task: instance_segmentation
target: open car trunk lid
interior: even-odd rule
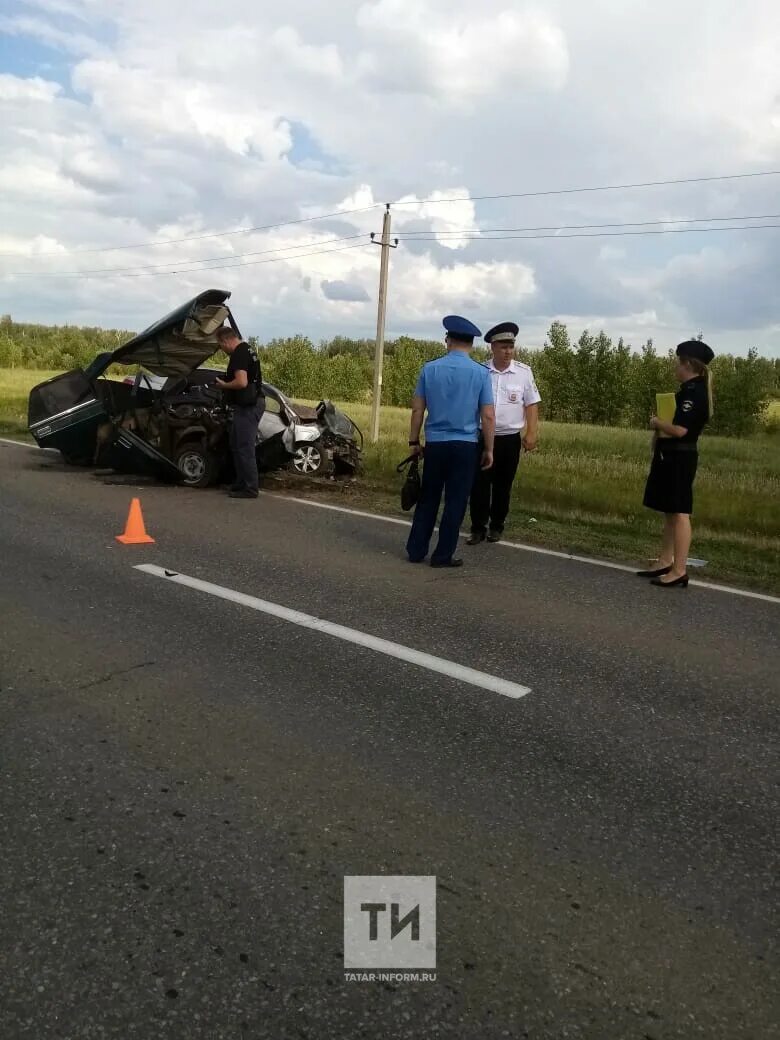
[[[238,332],[234,319],[226,303],[231,294],[224,290],[211,289],[205,291],[157,321],[104,359],[103,370],[115,363],[129,366],[139,364],[155,375],[172,377],[188,375],[217,351],[216,330],[227,321]]]

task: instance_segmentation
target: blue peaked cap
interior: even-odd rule
[[[455,315],[449,315],[443,318],[443,325],[448,334],[457,339],[468,341],[481,337],[481,332],[479,328],[466,318]]]

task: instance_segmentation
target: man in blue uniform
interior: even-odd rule
[[[430,561],[432,567],[460,567],[463,561],[454,555],[474,476],[480,464],[485,470],[492,465],[495,422],[491,381],[488,370],[468,357],[475,337],[481,336],[480,330],[466,318],[450,315],[443,320],[446,336],[447,355],[425,364],[420,374],[413,398],[409,445],[417,455],[421,453],[420,434],[426,409],[424,462],[421,491],[406,548],[410,562],[422,562],[427,556],[443,493],[445,503],[439,531],[439,539]],[[483,439],[481,461],[479,449],[480,425]]]

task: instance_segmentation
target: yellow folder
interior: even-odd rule
[[[673,421],[676,409],[676,397],[674,393],[656,393],[656,413],[658,418],[669,423]],[[658,437],[668,437],[669,435],[658,430]]]

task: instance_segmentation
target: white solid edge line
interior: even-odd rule
[[[273,492],[262,491],[261,495],[279,500],[288,501],[355,516],[403,526],[411,526],[411,521],[400,518],[364,511],[299,497]]]
[[[636,568],[610,561],[572,554],[523,543],[510,542],[502,539],[497,545],[504,547],[624,572],[635,574]],[[355,510],[345,507],[278,493],[260,492],[268,497],[283,501],[289,501],[318,508],[389,523],[411,526],[410,521],[365,511]],[[743,589],[691,579],[690,586],[716,591],[777,604],[780,604],[780,598]]]
[[[502,540],[498,545],[509,548],[634,574],[635,568],[615,562],[566,553],[528,544],[511,542]],[[410,521],[402,519],[298,497],[269,492],[260,492],[265,496],[284,501],[288,501],[354,516],[397,525],[410,526]],[[690,585],[703,589],[710,590],[776,604],[780,604],[780,597],[713,583],[704,582],[692,579]],[[56,453],[56,449],[42,448],[35,444],[0,437],[0,443],[36,450]]]
[[[330,622],[271,602],[151,564],[134,565],[135,570],[235,603],[288,622],[374,651],[513,699],[521,698],[530,692],[529,688],[521,685],[351,628]]]
[[[21,447],[37,451],[49,452],[59,454],[58,450],[53,448],[42,448],[36,443],[31,443],[28,441],[15,440],[15,439],[0,437],[0,443],[17,447]]]

